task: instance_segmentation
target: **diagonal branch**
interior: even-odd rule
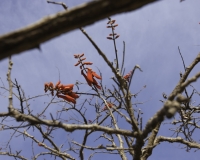
[[[51,16],[46,17],[35,23],[19,30],[7,34],[0,37],[0,60],[1,60],[11,55],[19,53],[29,49],[38,48],[40,44],[62,34],[81,27],[84,26],[89,25],[97,21],[105,18],[109,16],[124,12],[131,11],[138,9],[153,2],[160,1],[158,0],[125,0],[121,1],[111,0],[99,0],[97,1],[93,1],[65,11],[56,14]]]

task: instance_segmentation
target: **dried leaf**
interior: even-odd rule
[[[79,58],[79,54],[74,54],[74,58]]]
[[[101,85],[100,87],[97,83],[96,87],[101,90]]]
[[[68,92],[72,90],[70,87],[64,87],[63,91]]]
[[[101,86],[99,86],[97,82],[93,77],[93,85],[97,87],[97,88],[101,90]]]
[[[63,90],[64,88],[63,84],[59,84],[61,85],[58,85],[58,90]]]
[[[92,84],[93,82],[93,78],[92,71],[89,67],[88,69],[87,74],[87,78]]]
[[[50,86],[52,90],[54,87],[53,83],[51,81],[49,84],[49,88]]]
[[[116,39],[121,35],[118,35],[114,38]]]
[[[115,33],[113,34],[109,34],[109,36],[118,35]]]
[[[110,24],[111,21],[108,21],[107,24]]]
[[[73,66],[78,66],[80,63],[80,61],[79,61]]]
[[[76,104],[76,100],[72,97],[68,95],[65,95],[65,100],[66,100],[75,104]]]
[[[55,88],[56,89],[58,89],[59,84],[60,86],[61,81],[60,80],[56,83]]]
[[[58,94],[57,97],[60,98],[61,98],[69,102],[71,102],[75,104],[76,102],[76,100],[70,96],[68,95],[62,95]]]
[[[107,37],[107,39],[112,40],[114,39],[111,37]]]
[[[50,84],[46,83],[44,85],[44,89],[45,93],[48,91],[49,85]]]
[[[80,60],[82,61],[86,59],[87,58],[81,58]]]
[[[89,86],[93,85],[92,84],[87,78],[87,77],[83,71],[82,69],[81,71],[82,76],[83,75]]]
[[[69,93],[68,95],[76,99],[77,98],[79,98],[79,95],[78,95],[73,92]]]
[[[111,23],[112,24],[114,24],[116,20],[112,20]]]
[[[84,54],[83,52],[80,56],[79,54],[79,57],[83,57],[84,55]]]
[[[63,88],[67,88],[66,87],[70,89],[70,90],[74,90],[73,89],[74,84],[66,84],[68,85],[63,85]]]
[[[92,65],[94,63],[90,62],[85,62],[82,64],[87,65]]]
[[[104,111],[108,109],[107,107],[108,106],[110,108],[114,107],[113,106],[113,104],[109,102],[107,102],[107,106],[106,105],[103,107],[102,111]]]
[[[102,77],[97,74],[95,73],[97,72],[92,71],[92,75],[98,79],[102,79]]]

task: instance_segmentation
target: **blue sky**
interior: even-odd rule
[[[162,99],[162,93],[170,94],[177,83],[179,79],[179,73],[184,70],[178,50],[179,46],[187,67],[200,51],[200,45],[200,29],[200,8],[200,0],[187,0],[181,3],[177,0],[164,0],[149,5],[135,11],[113,16],[111,18],[116,20],[119,25],[115,30],[120,36],[117,40],[117,46],[120,59],[123,51],[123,40],[126,44],[126,54],[125,65],[127,73],[137,64],[142,68],[143,72],[136,71],[132,82],[131,89],[132,93],[139,91],[145,84],[147,87],[138,97],[133,100],[135,102],[146,102],[142,105],[137,106],[144,111],[143,118],[145,123],[157,111],[162,107],[162,103],[158,100]],[[78,29],[62,35],[42,44],[41,45],[41,51],[35,49],[24,52],[19,55],[11,57],[14,63],[12,73],[12,79],[16,78],[25,91],[27,96],[43,95],[43,84],[50,81],[56,83],[59,78],[58,68],[59,70],[62,83],[75,83],[76,80],[84,81],[80,74],[80,69],[73,66],[77,61],[73,58],[73,54],[80,53],[85,53],[88,60],[94,63],[93,68],[98,67],[103,75],[103,83],[109,86],[112,82],[110,79],[113,75],[111,71],[105,64],[94,48],[82,33]],[[8,0],[0,2],[0,35],[4,34],[34,23],[44,17],[64,10],[61,6],[46,3],[45,0],[32,1],[32,0]],[[112,41],[105,39],[111,31],[106,28],[107,18],[84,28],[112,62],[115,58],[113,45]],[[191,159],[196,160],[200,153],[193,150],[189,153],[185,152],[178,144],[173,144],[163,143],[154,150],[150,160],[157,159],[165,160],[170,159],[179,159],[186,160]],[[35,113],[39,112],[44,106],[44,102],[50,101],[51,96],[44,98],[40,98],[35,101],[31,102],[31,106]],[[5,59],[0,62],[0,76],[5,85],[7,85],[6,76],[8,59]],[[70,8],[88,1],[85,0],[62,0]],[[8,104],[7,97],[0,96],[1,104],[0,111],[7,111]],[[173,133],[168,131],[168,125],[163,125],[159,134],[169,136]],[[57,107],[51,106],[48,111],[52,113],[57,111]],[[198,64],[190,76],[190,77],[196,73],[200,68]],[[89,91],[88,85],[83,85],[81,90]],[[8,137],[6,133],[1,133],[2,137]],[[199,89],[199,81],[194,85]],[[15,100],[15,106],[20,105]],[[12,159],[7,156],[6,160]],[[100,158],[96,155],[95,159]],[[4,142],[1,139],[0,144]],[[92,109],[89,113],[91,115]]]

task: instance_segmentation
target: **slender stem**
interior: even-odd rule
[[[122,76],[123,74],[122,72],[123,70],[125,57],[125,42],[123,40],[123,53],[122,64],[120,72]]]

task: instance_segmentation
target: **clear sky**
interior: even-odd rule
[[[142,109],[144,122],[146,122],[157,111],[162,107],[162,103],[158,100],[162,99],[162,93],[170,94],[180,78],[179,73],[184,70],[181,58],[178,51],[179,46],[187,67],[200,51],[200,0],[186,0],[181,3],[177,0],[163,0],[144,7],[138,10],[113,16],[111,18],[116,20],[119,25],[115,30],[120,36],[117,40],[117,46],[120,59],[123,51],[123,40],[126,44],[126,56],[125,63],[126,71],[129,72],[137,63],[144,72],[136,71],[132,82],[131,89],[132,93],[137,93],[145,84],[147,86],[138,97],[134,99],[134,102],[145,102],[141,105],[136,106]],[[45,82],[51,81],[55,83],[59,80],[59,75],[58,70],[59,68],[61,81],[64,83],[75,83],[77,80],[84,81],[80,74],[80,70],[73,65],[77,62],[73,57],[73,54],[80,53],[85,53],[88,60],[93,62],[96,67],[103,73],[103,83],[108,85],[112,82],[110,79],[113,75],[111,71],[105,64],[94,48],[82,33],[78,29],[71,32],[67,33],[41,44],[41,51],[35,49],[24,52],[19,55],[12,57],[13,62],[12,79],[16,78],[28,96],[43,95],[43,86]],[[44,17],[64,10],[61,6],[46,3],[46,0],[5,0],[7,1],[0,0],[0,35],[4,34],[26,26],[35,22]],[[171,159],[194,160],[199,159],[200,153],[193,150],[186,152],[177,144],[163,143],[153,150],[153,154],[148,160],[158,159],[163,160]],[[111,31],[106,28],[107,19],[105,19],[84,28],[87,32],[99,46],[108,57],[111,62],[115,57],[113,43],[106,38]],[[32,102],[31,106],[35,113],[39,112],[44,106],[44,102],[49,101],[48,97],[38,99]],[[7,85],[6,76],[8,64],[8,59],[5,59],[0,62],[0,76],[5,85]],[[61,0],[70,8],[86,2],[86,0]],[[0,111],[7,111],[8,104],[7,97],[0,96],[1,106]],[[171,136],[173,132],[169,132],[169,125],[162,125],[159,135]],[[197,65],[190,77],[200,70],[200,65]],[[57,108],[51,107],[48,112],[56,112]],[[0,133],[2,137],[8,138],[8,134]],[[200,90],[199,80],[195,85]],[[83,89],[89,90],[88,86],[83,86]],[[5,160],[10,160],[14,158],[5,157]],[[1,137],[0,144],[5,143]],[[20,144],[21,147],[27,147],[23,144]],[[93,159],[102,159],[97,156]],[[19,105],[16,100],[15,107]]]

